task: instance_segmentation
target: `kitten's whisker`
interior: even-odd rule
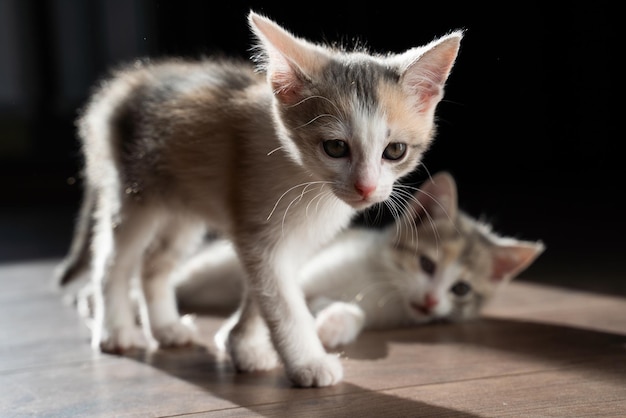
[[[324,197],[328,197],[330,194],[332,197],[332,193],[328,192],[324,192],[326,193],[320,193],[320,196],[316,204],[315,210],[317,211],[315,212],[319,212],[319,205],[321,204],[322,200]]]
[[[307,188],[313,184],[315,184],[324,183],[320,181],[316,181],[318,182],[309,182],[305,184],[305,186],[300,194],[293,199],[288,205],[284,212],[282,220],[282,224],[281,226],[283,234],[284,234],[284,226],[287,214],[292,205],[296,204],[302,200],[305,194],[306,194],[312,191],[311,189],[307,190]]]
[[[416,219],[418,214],[415,208],[409,202],[414,197],[413,193],[409,193],[406,189],[416,189],[409,186],[403,186],[399,187],[397,193],[401,195],[406,197],[404,204],[405,205],[404,212],[405,215],[403,221],[406,228],[411,231],[411,242],[415,244],[416,251],[417,251],[418,231]],[[397,229],[401,228],[398,224]],[[396,240],[396,244],[400,243]],[[400,238],[398,235],[398,239]]]
[[[432,201],[436,203],[446,215],[450,221],[454,222],[455,221],[450,215],[445,208],[434,195],[423,190],[419,191],[432,199]]]
[[[410,203],[410,201],[413,197],[415,188],[410,186],[406,186],[402,185],[404,186],[398,188],[398,194],[399,194],[405,197],[404,202],[404,213],[409,216],[404,216],[404,221],[406,228],[411,230],[411,239],[417,246],[418,238],[418,231],[416,219],[417,215],[417,211]],[[410,192],[406,190],[409,188]]]
[[[428,177],[431,182],[433,181],[431,172],[430,171],[423,162],[420,162],[420,164],[424,169],[426,172]]]
[[[341,123],[341,120],[335,116],[331,114],[321,114],[313,118],[309,121],[297,127],[296,128],[296,129],[300,129],[306,126],[323,117],[330,117],[336,120]]]
[[[383,204],[379,203],[376,203],[366,210],[363,214],[364,220],[367,226],[371,226],[375,225],[382,220],[383,214],[382,215]]]
[[[311,199],[310,200],[307,205],[305,211],[305,216],[309,216],[308,215],[309,208],[314,201],[317,200],[316,207],[316,212],[318,211],[320,202],[321,202],[322,198],[330,194],[332,194],[331,193],[323,189],[325,185],[331,183],[329,182],[325,182],[321,184],[321,185],[318,189],[318,194]]]
[[[302,192],[291,201],[287,206],[285,210],[283,215],[281,228],[284,235],[284,226],[289,209],[295,204],[299,203],[304,197],[304,195],[319,189],[310,189],[309,188],[310,186],[315,185],[320,185],[320,190],[327,184],[331,183],[327,181],[314,181],[312,182],[304,183],[299,186],[305,185]],[[313,200],[320,198],[327,197],[331,197],[332,193],[329,192],[317,193],[313,198],[309,200],[305,209],[306,216],[308,216],[308,209]],[[319,199],[318,204],[319,206]]]
[[[390,291],[385,295],[381,296],[377,302],[377,306],[380,308],[384,307],[389,301],[400,297],[400,293],[396,291]]]
[[[401,231],[400,219],[398,218],[396,213],[394,213],[394,209],[390,206],[394,206],[393,197],[393,193],[389,200],[389,202],[387,205],[387,201],[385,204],[389,209],[395,221],[394,224],[395,229],[396,229],[394,245],[398,246],[397,245],[400,238],[400,229]]]
[[[332,105],[337,112],[339,114],[343,114],[342,113],[338,107],[334,102],[327,98],[323,96],[317,95],[314,95],[306,97],[298,102],[297,102],[290,106],[290,107],[294,107],[299,105],[309,100],[316,99],[321,99],[326,101]]]
[[[398,203],[397,202],[398,198],[397,196],[398,192],[395,188],[390,198],[390,205],[393,206],[393,209],[390,208],[391,211],[395,220],[396,238],[400,236],[401,225],[400,224],[403,218],[402,213],[401,215],[402,210],[397,208]]]
[[[420,201],[413,196],[411,196],[411,200],[420,206],[423,210],[424,215],[425,215],[434,234],[435,235],[437,252],[439,249],[440,236],[436,227],[434,219],[432,216]],[[432,199],[443,209],[446,214],[445,209],[432,194],[425,192],[420,189],[420,193],[424,193],[424,194]],[[423,223],[422,216],[418,213],[419,220]],[[452,220],[449,216],[448,214],[448,219]]]
[[[283,147],[284,146],[280,146],[276,148],[267,153],[266,155],[269,156],[278,151],[282,149]]]
[[[266,220],[269,220],[275,211],[279,204],[282,199],[290,192],[295,189],[299,187],[310,185],[312,183],[324,183],[320,181],[316,181],[318,182],[307,182],[296,185],[290,188],[279,197],[270,213],[267,218]]]
[[[387,286],[394,286],[394,284],[384,280],[385,279],[382,279],[378,282],[372,283],[367,286],[359,291],[353,298],[352,301],[354,302],[358,302],[363,300],[367,294],[368,293],[374,291],[382,286],[382,287]]]
[[[405,189],[412,189],[412,187],[399,184],[394,189],[392,196],[393,200],[400,202],[397,206],[402,206],[402,210],[398,210],[402,215],[401,217],[394,215],[397,219],[396,226],[396,238],[395,245],[399,245],[401,225],[403,222],[407,229],[411,231],[411,241],[417,243],[417,225],[415,219],[417,214],[414,208],[408,204],[408,200],[414,196]]]
[[[376,212],[374,220],[374,222],[381,222],[383,218],[383,211],[384,205],[377,204],[375,207],[376,207]]]
[[[400,200],[398,197],[399,192],[396,184],[394,187],[389,197],[385,202],[385,204],[389,209],[392,215],[395,220],[399,220],[402,211],[399,204]]]
[[[316,211],[320,212],[319,211],[319,206],[322,202],[323,199],[327,199],[328,200],[332,198],[333,197],[333,193],[330,191],[326,190],[321,196],[316,204]]]
[[[305,186],[299,196],[299,200],[303,200],[301,199],[303,198],[305,193],[307,193],[307,190],[311,185],[316,184],[311,182]]]

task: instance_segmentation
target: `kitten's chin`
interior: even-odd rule
[[[384,201],[386,199],[368,197],[370,198],[364,198],[351,196],[349,197],[340,197],[340,199],[350,206],[356,210],[364,210]]]
[[[367,209],[377,203],[378,202],[374,202],[366,200],[360,200],[356,201],[344,201],[353,208],[358,211]]]
[[[430,323],[436,320],[436,317],[420,315],[411,314],[412,323],[417,325],[421,325]]]
[[[414,324],[425,324],[430,322],[436,319],[437,315],[432,311],[418,306],[418,305],[409,302],[405,307],[406,310],[412,319]]]

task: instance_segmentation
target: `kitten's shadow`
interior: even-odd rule
[[[452,324],[435,324],[411,328],[363,333],[355,342],[338,350],[353,363],[350,367],[359,367],[359,360],[379,360],[390,356],[390,347],[403,350],[402,358],[394,363],[406,361],[430,364],[428,354],[434,362],[445,360],[446,367],[458,367],[459,375],[468,370],[471,376],[474,368],[492,367],[485,364],[468,364],[464,346],[478,348],[486,362],[494,351],[485,352],[484,348],[499,351],[506,355],[515,354],[547,361],[556,367],[560,365],[579,368],[592,368],[594,372],[605,373],[620,382],[626,381],[623,367],[616,367],[613,361],[592,362],[587,360],[601,355],[606,359],[622,359],[626,336],[562,326],[505,319],[483,318],[472,322]],[[345,416],[345,405],[351,405],[351,414],[373,416],[388,414],[391,409],[396,416],[422,415],[471,417],[475,415],[375,391],[346,382],[327,388],[305,389],[294,388],[286,378],[281,367],[267,372],[237,373],[226,357],[210,344],[201,344],[190,348],[157,351],[149,353],[128,353],[126,357],[142,362],[192,384],[214,396],[260,415],[277,416],[296,416],[309,409],[314,398],[315,413],[328,417]]]
[[[210,340],[215,329],[214,324],[205,329],[199,329],[203,340],[191,346],[172,349],[146,350],[135,350],[124,352],[123,357],[148,365],[179,379],[192,384],[213,396],[239,406],[260,415],[294,417],[308,411],[316,415],[332,418],[350,416],[387,416],[391,413],[395,416],[439,416],[469,418],[478,417],[473,414],[375,391],[345,381],[331,387],[306,389],[295,388],[287,379],[281,366],[268,372],[238,373],[233,367],[226,355],[220,352]],[[183,313],[208,317],[220,323],[225,320],[230,312],[228,309],[214,309],[194,312],[182,309]],[[208,412],[213,402],[197,401],[198,406],[190,405],[197,412]],[[164,386],[155,390],[166,392],[171,389],[169,382],[162,383],[158,381],[151,384]],[[74,304],[74,298],[70,297],[68,303]],[[346,404],[351,407],[348,413],[345,408]],[[315,400],[312,408],[311,401]]]
[[[234,370],[228,359],[211,347],[199,344],[189,347],[148,352],[138,351],[124,353],[125,357],[147,364],[177,378],[193,384],[205,391],[210,395],[227,401],[261,416],[275,416],[293,417],[308,413],[316,416],[333,417],[358,416],[409,416],[439,416],[469,418],[477,417],[477,415],[375,391],[346,382],[342,382],[332,387],[303,389],[294,387],[287,379],[281,367],[265,372],[239,373]],[[212,403],[199,402],[205,410],[195,410],[195,412],[210,412]]]

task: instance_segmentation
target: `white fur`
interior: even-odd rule
[[[304,265],[297,278],[308,301],[309,308],[315,316],[316,330],[324,346],[332,348],[352,342],[363,329],[384,329],[423,324],[437,319],[456,320],[476,319],[485,304],[492,298],[501,284],[523,271],[544,249],[542,243],[497,236],[483,224],[460,213],[457,219],[456,194],[452,178],[441,172],[425,183],[416,195],[416,200],[429,215],[422,214],[423,221],[415,224],[406,219],[416,215],[409,211],[384,230],[352,228],[342,233]],[[222,287],[222,283],[240,283],[243,272],[235,254],[224,240],[209,244],[188,263],[195,266],[194,271],[184,270],[180,273],[188,279],[180,282],[177,292],[182,303],[190,309],[206,309],[214,305],[205,296],[212,289]],[[509,265],[505,280],[491,278],[491,263],[500,257],[518,259]],[[418,260],[421,255],[425,255],[436,262],[435,274],[431,276],[421,269]],[[451,288],[461,279],[475,288],[465,296],[451,294]],[[465,260],[461,258],[464,251],[471,251],[476,260]],[[199,260],[212,259],[211,264],[202,269]],[[425,309],[427,298],[436,300],[434,306]],[[416,239],[418,243],[414,250],[402,247],[408,243],[413,246]],[[219,254],[222,264],[214,257]],[[221,330],[218,340],[225,334]]]

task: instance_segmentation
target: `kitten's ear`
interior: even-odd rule
[[[400,56],[404,67],[401,78],[402,87],[407,94],[414,99],[414,106],[419,113],[433,114],[436,106],[443,97],[444,87],[457,56],[463,35],[463,31],[455,31],[430,43],[425,46],[408,50]]]
[[[327,57],[322,48],[297,37],[287,31],[273,21],[251,11],[248,17],[249,25],[260,43],[256,46],[257,52],[253,57],[260,69],[265,70],[270,84],[276,97],[284,104],[294,104],[304,97],[305,82],[310,79],[310,75],[326,61]]]
[[[456,183],[452,175],[444,171],[434,175],[429,179],[425,180],[416,193],[410,203],[413,206],[411,212],[418,223],[427,219],[446,219],[454,221],[456,219],[458,208]]]
[[[496,238],[493,243],[492,253],[493,263],[491,279],[496,282],[511,280],[528,267],[545,249],[544,243],[540,242],[522,241],[510,238]]]

